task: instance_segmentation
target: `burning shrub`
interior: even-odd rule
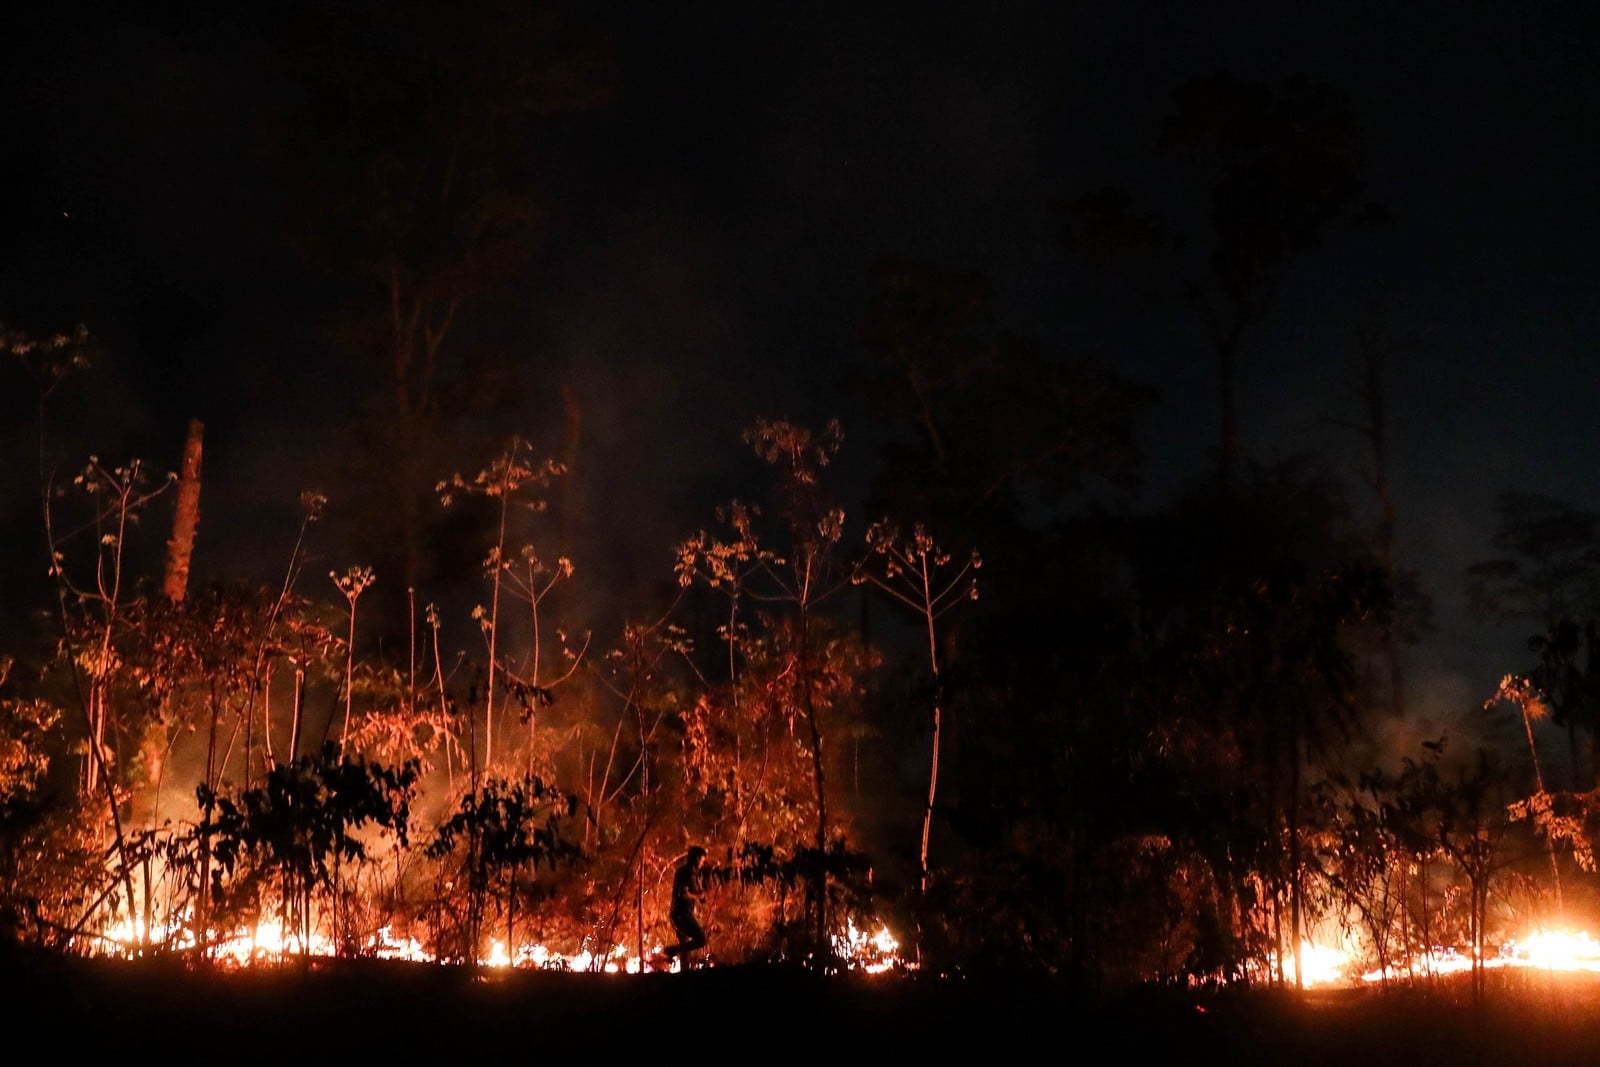
[[[438,827],[425,852],[432,858],[447,861],[441,872],[440,902],[452,901],[454,905],[434,910],[434,915],[464,917],[465,922],[452,922],[451,929],[437,931],[441,959],[479,959],[480,939],[488,920],[499,919],[507,947],[516,945],[516,921],[519,898],[525,898],[541,864],[548,867],[580,858],[582,849],[562,835],[563,822],[576,813],[576,797],[568,797],[536,776],[516,781],[494,777],[464,795],[456,812]]]
[[[406,844],[411,794],[417,772],[414,762],[395,769],[344,756],[336,744],[329,742],[318,752],[272,768],[261,785],[232,797],[200,787],[197,794],[205,817],[199,830],[202,843],[201,883],[209,881],[210,898],[232,913],[259,903],[258,892],[266,883],[275,882],[283,930],[298,929],[303,952],[311,941],[313,897],[320,889],[332,904],[341,887],[342,865],[368,861],[367,843],[353,832],[370,823],[393,834],[401,846]],[[199,929],[210,929],[203,916]]]

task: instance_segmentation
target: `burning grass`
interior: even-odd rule
[[[1471,972],[1473,965],[1472,953],[1448,946],[1413,955],[1386,968],[1363,970],[1359,952],[1305,942],[1303,946],[1300,959],[1302,983],[1306,987],[1344,987],[1414,981]],[[1600,945],[1588,932],[1576,929],[1540,926],[1485,953],[1481,962],[1482,970],[1526,970],[1552,972],[1600,972]],[[1293,975],[1293,962],[1285,961],[1285,972]]]
[[[366,943],[345,952],[329,937],[316,933],[304,941],[270,920],[211,941],[208,964],[225,971],[347,958],[441,964],[418,939],[397,934],[385,926]],[[479,970],[535,970],[639,974],[651,970],[650,959],[663,951],[659,943],[643,960],[621,943],[599,953],[587,948],[566,954],[541,943],[520,943],[513,948],[501,940],[491,939],[486,952],[475,961]],[[832,945],[839,970],[868,974],[914,969],[916,965],[900,958],[900,943],[885,924],[877,925],[875,932],[858,928],[853,919],[847,919],[842,931],[834,935]],[[133,961],[148,953],[140,943],[160,945],[162,954],[195,953],[195,940],[187,929],[141,931],[136,924],[124,920],[95,940],[89,955]],[[674,960],[670,969],[675,973],[683,971],[683,960]],[[699,965],[715,965],[705,956]]]

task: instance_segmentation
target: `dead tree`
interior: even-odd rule
[[[168,540],[163,592],[169,602],[180,603],[185,597],[199,516],[200,478],[203,432],[203,423],[197,419],[190,419],[183,453],[175,505],[172,537]]]

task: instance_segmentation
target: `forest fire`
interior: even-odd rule
[[[1519,968],[1557,972],[1600,972],[1600,946],[1587,931],[1536,928],[1522,940],[1510,939],[1492,952],[1486,951],[1481,962],[1485,969]],[[1393,978],[1405,971],[1424,974],[1446,974],[1470,971],[1473,965],[1470,953],[1440,948],[1391,969],[1386,977]],[[1363,982],[1382,982],[1387,975],[1379,970],[1366,972],[1360,976]]]
[[[343,951],[332,938],[315,933],[305,942],[273,920],[213,940],[209,957],[225,968],[282,964],[298,957],[332,959],[340,956],[433,963],[440,962],[418,939],[397,935],[386,926],[365,943]],[[1387,981],[1443,976],[1472,970],[1471,952],[1448,946],[1413,954],[1386,969],[1362,970],[1360,951],[1303,941],[1299,963],[1304,987],[1352,987]],[[1600,942],[1584,930],[1539,927],[1484,954],[1484,969],[1520,968],[1553,972],[1600,972]],[[659,956],[661,945],[656,945],[642,958],[620,943],[604,954],[585,949],[567,955],[540,943],[520,943],[512,951],[502,939],[492,939],[477,963],[481,968],[638,974],[649,971],[648,960]],[[917,969],[899,955],[900,943],[885,924],[870,932],[857,927],[852,918],[831,940],[843,968],[868,975]],[[187,928],[154,928],[143,939],[138,925],[126,919],[104,932],[101,954],[136,958],[141,944],[160,943],[166,951],[189,951],[196,943]],[[669,967],[673,974],[684,970],[680,960]],[[1285,970],[1292,975],[1293,963],[1285,960]]]
[[[1106,648],[1104,686],[1081,696],[951,687],[959,612],[976,611],[976,548],[876,522],[850,542],[844,512],[822,488],[843,432],[758,418],[744,438],[768,473],[773,511],[734,501],[673,547],[668,603],[619,626],[604,651],[545,512],[566,469],[514,435],[471,477],[455,474],[434,485],[472,555],[453,608],[390,593],[376,570],[360,564],[306,578],[326,497],[307,490],[280,584],[189,586],[185,559],[158,568],[133,550],[138,518],[167,486],[197,492],[198,467],[158,485],[145,465],[90,463],[44,518],[59,602],[47,635],[27,657],[0,656],[0,930],[18,941],[87,956],[169,957],[236,968],[322,958],[411,960],[474,968],[644,974],[693,967],[681,955],[706,949],[717,965],[800,962],[819,971],[955,975],[1003,966],[1047,974],[1083,966],[1108,983],[1362,985],[1492,967],[1597,970],[1595,947],[1579,934],[1543,930],[1508,940],[1528,915],[1577,914],[1596,887],[1588,831],[1600,796],[1552,790],[1481,747],[1459,753],[1441,737],[1407,737],[1397,762],[1370,746],[1311,754],[1313,727],[1364,725],[1375,742],[1384,704],[1355,667],[1384,635],[1385,590],[1361,567],[1313,575],[1287,564],[1199,613],[1173,603],[1169,648]],[[1536,688],[1503,686],[1483,715],[1510,701],[1533,756]],[[883,916],[917,927],[907,961]],[[144,566],[162,573],[162,586],[109,580]],[[880,596],[898,613],[868,628],[864,605]],[[192,514],[178,508],[171,545],[193,541]],[[968,735],[949,749],[941,732],[948,714]],[[1362,945],[1322,945],[1334,924]],[[1342,722],[1368,696],[1371,722]],[[115,529],[90,542],[55,534]],[[1283,707],[1323,720],[1279,719]],[[856,587],[849,609],[831,595]],[[1293,638],[1262,643],[1274,626]]]
[[[856,928],[854,921],[849,920],[845,935],[834,937],[835,953],[863,972],[876,974],[909,965],[903,963],[898,956],[899,943],[890,932],[887,926],[880,925],[876,933],[869,934]]]
[[[277,963],[296,957],[333,957],[339,954],[337,945],[328,937],[316,933],[304,941],[294,933],[285,933],[280,922],[266,920],[250,928],[214,939],[209,956],[223,966],[232,967]],[[196,948],[196,940],[189,928],[157,926],[145,931],[140,923],[124,919],[109,928],[100,940],[100,954],[136,959],[143,945],[159,945],[166,952],[190,952]],[[359,954],[369,958],[426,961],[430,958],[420,943],[411,938],[396,938],[386,926],[365,945],[361,946]]]
[[[1302,944],[1300,963],[1305,987],[1351,987],[1369,984],[1470,972],[1473,966],[1472,952],[1453,947],[1438,946],[1429,951],[1414,953],[1386,968],[1362,970],[1359,951],[1306,942]],[[1510,939],[1493,949],[1486,948],[1481,964],[1484,969],[1529,969],[1553,972],[1600,972],[1600,944],[1587,931],[1543,927],[1534,929],[1521,939]],[[1285,961],[1285,970],[1292,974],[1292,963]]]
[[[398,936],[386,926],[362,944],[343,948],[331,937],[315,932],[304,940],[270,919],[212,940],[208,957],[223,968],[278,965],[297,958],[330,959],[342,956],[427,963],[441,962],[416,937]],[[520,943],[512,950],[503,939],[491,939],[476,964],[482,968],[639,974],[651,969],[647,961],[660,956],[662,946],[657,944],[642,958],[620,943],[604,954],[585,949],[567,955],[540,943]],[[853,919],[846,920],[845,929],[831,939],[842,969],[868,975],[916,968],[899,957],[899,942],[883,923],[872,934],[858,928]],[[193,952],[197,942],[188,926],[142,928],[142,924],[126,919],[111,925],[97,941],[98,950],[84,953],[134,959],[141,955],[141,946],[158,945],[166,952]],[[668,970],[679,974],[684,968],[681,960],[674,960]]]
[[[1591,935],[1584,931],[1536,929],[1524,942],[1514,942],[1506,945],[1504,958],[1512,965],[1543,968],[1553,970],[1576,970],[1600,972],[1600,946]]]
[[[18,4],[1,79],[18,102],[0,309],[0,976],[33,985],[62,958],[61,1002],[109,974],[177,1007],[170,1020],[134,996],[92,1022],[119,1058],[147,1043],[232,1062],[354,1062],[315,1041],[334,1032],[366,1059],[550,1056],[555,1033],[651,1056],[783,1051],[825,1060],[884,1047],[913,1062],[967,1028],[988,1052],[1099,1048],[1076,1022],[1113,1004],[1180,1008],[1173,1057],[1140,1047],[1141,1014],[1102,1027],[1122,1061],[1313,1067],[1256,1004],[1397,1006],[1404,1062],[1472,1063],[1413,1027],[1420,1002],[1591,986],[1597,1021],[1578,1067],[1600,1059],[1600,490],[1585,465],[1600,381],[1574,353],[1595,331],[1600,260],[1583,254],[1592,197],[1593,4],[1553,4],[1510,27],[1485,4],[1346,18],[1343,5],[1161,5],[971,4],[903,19],[858,4],[837,12],[504,0],[338,0],[274,19],[258,5]],[[1186,1040],[1200,1029],[1248,1032],[1270,1056],[1207,1055]],[[84,1050],[77,1016],[0,1045]],[[915,1025],[867,1036],[889,1005],[922,999]],[[1326,1041],[1330,1062],[1389,1067]]]

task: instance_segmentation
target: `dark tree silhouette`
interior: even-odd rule
[[[1364,196],[1365,151],[1361,128],[1342,91],[1299,75],[1271,83],[1238,80],[1223,72],[1189,80],[1176,88],[1158,140],[1162,155],[1191,164],[1203,192],[1204,226],[1140,209],[1128,189],[1111,186],[1077,196],[1068,203],[1064,240],[1068,247],[1101,260],[1111,257],[1160,260],[1156,274],[1199,315],[1216,362],[1219,418],[1218,464],[1222,486],[1228,488],[1240,457],[1237,382],[1247,334],[1266,316],[1274,291],[1294,261],[1315,250],[1335,229],[1384,217]]]
[[[869,306],[858,337],[875,362],[858,379],[873,415],[889,432],[881,471],[874,481],[870,508],[902,524],[925,522],[932,528],[971,531],[967,538],[948,547],[959,554],[996,541],[991,528],[1013,523],[1018,510],[1031,505],[1053,515],[1088,488],[1100,484],[1124,493],[1136,487],[1141,456],[1133,431],[1154,400],[1153,390],[1127,381],[1096,359],[1044,351],[1039,345],[995,326],[988,283],[978,274],[888,258],[875,265]]]
[[[1500,554],[1470,565],[1466,573],[1469,608],[1476,614],[1503,623],[1522,623],[1536,628],[1527,645],[1535,660],[1526,676],[1552,714],[1552,722],[1566,730],[1573,786],[1582,791],[1593,787],[1600,747],[1600,730],[1596,729],[1595,631],[1600,622],[1600,514],[1567,501],[1536,493],[1505,491],[1495,503],[1496,523],[1490,546]],[[1588,767],[1580,765],[1580,731],[1589,734]]]
[[[304,185],[301,241],[314,264],[334,274],[344,293],[335,340],[356,357],[373,394],[355,397],[359,412],[350,453],[358,463],[348,486],[373,494],[362,521],[383,523],[384,568],[396,595],[424,578],[429,489],[463,447],[476,447],[474,427],[516,398],[506,366],[473,329],[536,253],[540,223],[552,208],[539,174],[540,120],[552,114],[602,106],[614,96],[616,81],[604,43],[562,5],[479,0],[463,4],[424,0],[378,5],[362,0],[317,6],[272,31],[305,84],[305,107],[291,148]]]

